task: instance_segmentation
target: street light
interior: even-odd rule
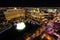
[[[14,9],[16,10],[18,8],[15,7]]]

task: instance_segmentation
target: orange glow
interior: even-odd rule
[[[53,38],[47,34],[45,33],[44,32],[43,37],[45,37],[49,40],[53,40]]]

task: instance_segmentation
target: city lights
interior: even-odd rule
[[[40,17],[43,18],[45,17]]]
[[[9,34],[12,34],[12,36],[8,38],[11,38],[10,40],[12,40],[13,37],[14,37],[14,39],[13,39],[14,40],[15,38],[18,40],[19,38],[20,40],[26,39],[26,40],[55,40],[54,36],[56,36],[57,38],[56,40],[59,38],[59,40],[60,40],[59,36],[60,37],[60,11],[58,12],[59,8],[38,8],[37,7],[35,8],[35,7],[9,7],[9,8],[7,7],[7,8],[0,9],[0,34],[9,29],[11,30],[8,35],[11,36]],[[16,36],[18,37],[16,38]],[[2,40],[3,40],[3,37]],[[13,35],[14,34],[14,35]],[[7,37],[6,38],[7,38]],[[12,38],[11,37],[12,37]],[[20,38],[21,38],[21,39]],[[6,39],[7,40],[7,39]]]
[[[53,10],[52,9],[48,9],[48,12],[52,12]]]
[[[56,11],[56,9],[49,9],[46,11],[55,13]]]
[[[18,23],[16,29],[18,30],[22,30],[26,27],[24,22],[20,22],[22,23]]]
[[[18,8],[15,7],[14,9],[16,10]]]

